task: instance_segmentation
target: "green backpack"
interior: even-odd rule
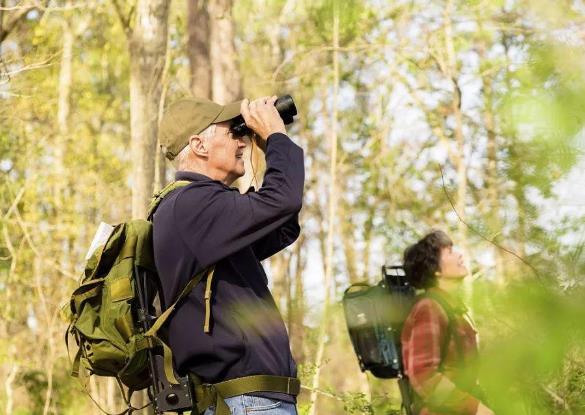
[[[139,274],[144,271],[156,276],[153,251],[151,217],[164,197],[173,190],[188,185],[189,181],[179,181],[170,184],[153,198],[149,211],[149,220],[133,220],[116,226],[104,246],[96,250],[87,262],[78,287],[74,290],[64,311],[70,323],[65,336],[68,351],[70,336],[75,339],[78,349],[72,364],[72,376],[84,379],[89,375],[115,377],[123,392],[122,383],[129,389],[128,395],[122,393],[128,406],[127,413],[136,410],[129,404],[132,392],[147,388],[153,383],[149,366],[150,352],[155,348],[162,348],[164,357],[164,374],[170,383],[179,384],[172,366],[172,356],[169,348],[156,334],[174,310],[176,305],[207,274],[210,281],[213,269],[200,272],[190,281],[174,303],[155,320],[144,323],[153,310],[152,299],[139,301],[139,291],[145,288],[138,283]]]

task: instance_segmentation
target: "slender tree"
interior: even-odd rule
[[[187,30],[188,36],[187,47],[187,55],[189,59],[190,75],[190,86],[192,94],[197,97],[212,98],[211,88],[212,82],[212,76],[210,54],[210,17],[208,9],[208,0],[187,0],[187,8],[188,12],[187,23]]]
[[[312,380],[310,402],[310,415],[316,414],[318,391],[327,338],[327,334],[329,322],[329,309],[331,298],[331,290],[333,274],[333,264],[334,258],[333,248],[337,215],[337,158],[338,138],[337,134],[338,112],[339,74],[340,74],[339,61],[339,11],[334,2],[333,11],[332,40],[333,80],[332,103],[330,130],[330,154],[329,181],[327,227],[327,237],[325,258],[324,293],[323,309],[319,331],[317,352],[315,358],[315,373]]]
[[[153,191],[159,112],[162,87],[161,81],[165,65],[168,27],[168,18],[170,2],[166,0],[137,0],[135,7],[135,22],[131,22],[132,14],[124,14],[122,6],[115,0],[113,2],[127,36],[130,61],[130,107],[131,123],[130,127],[132,163],[132,216],[138,218],[146,216],[147,210]]]

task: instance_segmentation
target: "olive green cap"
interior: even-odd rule
[[[240,107],[241,101],[234,102],[226,105],[221,105],[204,98],[198,98],[194,97],[179,100],[170,105],[164,113],[161,122],[159,129],[159,142],[166,156],[169,160],[173,160],[177,155],[189,142],[189,138],[193,135],[200,133],[212,124],[230,120],[240,115]]]

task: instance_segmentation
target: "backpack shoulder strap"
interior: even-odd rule
[[[427,290],[423,296],[431,299],[435,301],[442,307],[446,314],[448,319],[447,334],[443,342],[441,352],[441,366],[442,366],[448,351],[449,342],[453,336],[456,313],[455,309],[441,296],[431,290]],[[463,355],[463,347],[460,340],[457,336],[454,336],[457,352],[461,358]]]
[[[192,290],[200,281],[207,277],[207,285],[205,295],[206,309],[204,331],[208,334],[209,328],[211,293],[211,284],[215,268],[215,264],[201,271],[191,278],[175,300],[154,322],[152,326],[144,333],[144,337],[155,343],[163,347],[164,370],[167,378],[171,383],[177,384],[179,383],[174,374],[171,349],[156,335],[160,329],[174,312],[177,306]],[[154,194],[148,212],[148,220],[152,221],[154,213],[162,201],[168,194],[177,189],[187,186],[192,181],[184,180],[179,180],[171,183],[158,192]]]
[[[168,194],[174,190],[179,188],[184,187],[191,183],[191,181],[185,180],[177,180],[179,181],[174,181],[170,183],[161,190],[153,195],[153,198],[150,204],[148,211],[147,217],[150,222],[154,214],[159,205],[162,201]]]
[[[208,277],[213,275],[215,268],[216,267],[212,266],[199,272],[188,282],[174,302],[160,315],[151,327],[145,334],[147,336],[154,336],[174,311],[179,302],[188,295],[195,286],[206,276]]]
[[[180,301],[187,296],[196,285],[207,275],[208,278],[212,277],[215,268],[213,265],[212,267],[205,269],[194,276],[183,289],[175,301],[156,319],[151,327],[144,333],[144,337],[153,341],[163,347],[163,365],[166,378],[172,383],[179,384],[179,383],[174,374],[173,368],[172,353],[170,349],[157,335],[159,330],[165,323],[173,312]]]

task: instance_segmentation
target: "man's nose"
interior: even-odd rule
[[[246,137],[238,137],[237,139],[238,147],[246,147],[250,140]]]

